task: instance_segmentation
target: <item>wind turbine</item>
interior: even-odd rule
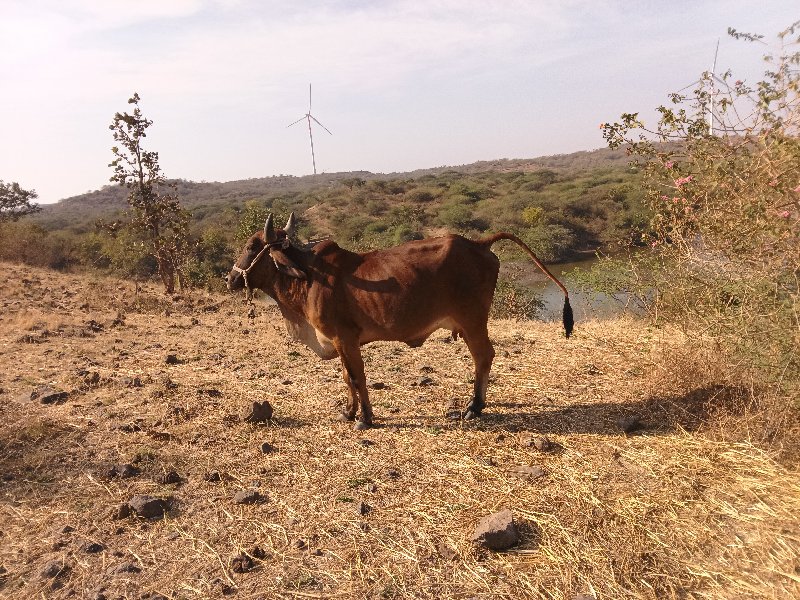
[[[727,82],[716,75],[716,67],[719,48],[719,39],[718,39],[714,55],[713,63],[711,69],[703,72],[700,79],[677,91],[679,93],[698,84],[703,88],[709,87],[707,108],[708,114],[708,127],[710,135],[714,136],[715,125],[714,104],[715,106],[716,96],[723,92],[722,87],[726,93],[730,94],[730,87]]]
[[[314,174],[317,174],[316,168],[314,148],[311,123],[312,119],[316,123],[332,136],[332,133],[319,121],[311,114],[311,84],[309,84],[309,108],[307,113],[302,117],[286,127],[290,127],[301,122],[301,121],[306,120],[308,124],[308,129],[311,149],[313,170]]]

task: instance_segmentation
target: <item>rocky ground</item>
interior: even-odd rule
[[[337,361],[322,362],[304,347],[288,342],[275,309],[262,305],[251,323],[242,298],[197,292],[168,298],[156,288],[90,275],[72,275],[0,264],[0,497],[0,596],[10,598],[369,598],[787,598],[800,596],[800,477],[767,448],[717,435],[720,421],[747,419],[736,388],[697,382],[674,371],[663,349],[680,337],[633,321],[578,321],[574,338],[566,341],[557,323],[491,322],[490,331],[497,350],[486,416],[472,423],[449,419],[448,414],[468,400],[472,366],[465,345],[441,330],[419,349],[389,343],[367,346],[365,358],[378,427],[361,433],[335,419],[345,394]]]

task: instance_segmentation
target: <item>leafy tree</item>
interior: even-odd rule
[[[114,140],[121,144],[112,148],[115,159],[108,165],[115,170],[110,180],[128,188],[128,203],[131,208],[130,226],[142,239],[157,265],[158,272],[167,293],[174,293],[176,277],[181,288],[185,287],[183,272],[187,251],[188,213],[181,208],[175,185],[169,183],[161,172],[157,152],[144,150],[142,141],[153,122],[143,116],[139,107],[140,96],[135,93],[127,102],[134,105],[133,114],[116,112],[109,128],[113,133]]]
[[[35,213],[41,210],[40,206],[31,202],[38,197],[37,193],[33,190],[28,191],[21,188],[18,183],[14,182],[8,184],[0,180],[0,223],[11,221],[15,221],[24,216],[30,214]]]
[[[727,350],[742,364],[771,376],[775,382],[800,384],[800,235],[800,69],[800,20],[779,35],[779,52],[765,58],[769,67],[762,80],[752,85],[726,74],[714,94],[707,77],[691,95],[671,94],[672,106],[659,106],[660,118],[655,129],[648,129],[635,112],[623,114],[619,122],[601,125],[610,147],[627,146],[630,153],[644,162],[644,186],[653,217],[642,238],[653,251],[637,258],[641,267],[634,270],[655,314],[683,325],[686,330]],[[729,34],[742,41],[758,41],[763,37],[729,30]],[[713,106],[713,133],[707,120]]]

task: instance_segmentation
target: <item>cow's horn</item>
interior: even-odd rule
[[[265,223],[264,230],[264,234],[265,242],[268,243],[274,242],[276,238],[273,222],[273,216],[270,212]]]
[[[286,233],[287,237],[291,237],[295,234],[296,224],[296,218],[294,212],[291,212],[284,229]]]

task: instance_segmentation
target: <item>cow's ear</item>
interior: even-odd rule
[[[294,212],[291,212],[285,227],[283,228],[286,233],[287,237],[292,238],[296,232],[296,228],[297,222]]]
[[[277,269],[281,272],[292,277],[300,279],[306,279],[307,277],[306,273],[302,270],[290,259],[282,252],[277,251],[270,254],[274,262]]]
[[[266,243],[271,243],[276,240],[276,236],[273,223],[273,216],[270,212],[265,222],[264,231],[264,238]]]

